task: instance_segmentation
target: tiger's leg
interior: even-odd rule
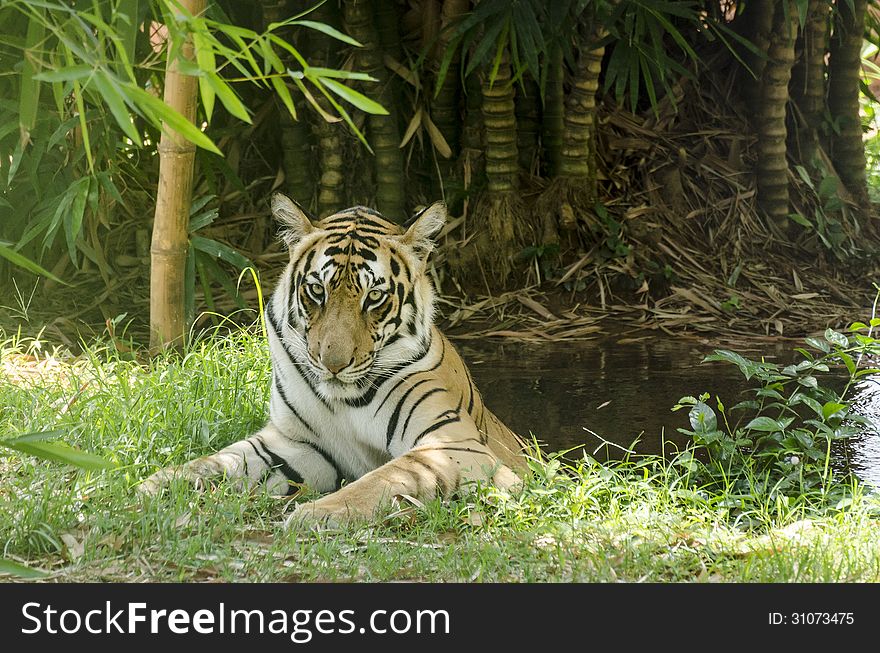
[[[441,436],[410,450],[333,493],[312,502],[299,505],[287,520],[287,525],[323,523],[333,525],[369,519],[398,495],[408,495],[425,502],[439,496],[448,496],[464,485],[475,482],[491,483],[502,489],[512,489],[521,483],[520,478],[508,467],[499,461],[488,447],[480,443],[479,438],[445,438]]]
[[[252,489],[262,485],[271,494],[284,495],[293,493],[300,483],[320,492],[327,492],[339,487],[342,480],[340,472],[331,458],[310,442],[288,438],[271,423],[249,438],[234,443],[213,454],[198,458],[181,465],[164,468],[150,476],[137,487],[140,492],[153,496],[175,479],[186,479],[202,490],[211,480],[224,478],[232,480],[242,489]]]

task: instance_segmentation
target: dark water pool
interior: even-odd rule
[[[456,345],[467,361],[488,406],[506,423],[524,437],[532,434],[552,452],[579,446],[598,459],[620,458],[626,448],[639,453],[657,454],[671,449],[670,441],[682,447],[688,440],[675,429],[688,426],[687,410],[670,411],[682,396],[709,392],[730,406],[750,396],[744,393],[748,386],[737,368],[729,363],[700,363],[714,347],[653,334],[555,343],[456,340]],[[837,449],[838,466],[848,465],[863,480],[880,488],[880,438],[875,431],[866,432]],[[859,383],[850,396],[858,410],[880,428],[880,380],[867,379]],[[763,344],[746,357],[753,357],[760,351],[768,361],[789,363],[791,344],[775,347]]]

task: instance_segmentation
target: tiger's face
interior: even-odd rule
[[[433,288],[425,272],[427,257],[432,247],[431,236],[441,228],[446,218],[445,207],[440,203],[430,206],[415,217],[412,226],[405,231],[366,207],[352,207],[313,224],[300,208],[283,195],[277,194],[272,201],[273,213],[287,229],[283,235],[290,252],[290,261],[279,286],[287,296],[286,309],[282,325],[282,339],[302,372],[309,375],[317,390],[327,399],[343,399],[360,395],[366,386],[418,354],[427,346],[434,309]]]

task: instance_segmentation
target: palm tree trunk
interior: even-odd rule
[[[572,82],[572,86],[565,103],[563,142],[559,172],[560,176],[576,178],[586,184],[589,195],[595,197],[596,192],[595,129],[596,94],[599,86],[599,78],[604,50],[604,46],[590,50],[585,47],[580,53]]]
[[[367,115],[367,137],[374,151],[377,208],[390,220],[400,222],[405,221],[405,189],[402,152],[399,147],[400,135],[397,123],[396,103],[390,78],[382,57],[372,11],[373,6],[371,0],[344,0],[344,19],[351,36],[364,46],[355,50],[355,65],[358,70],[369,74],[378,80],[378,86],[374,92],[377,101],[389,111],[388,115]]]
[[[515,93],[509,60],[505,53],[494,80],[490,81],[488,74],[482,85],[482,109],[486,142],[486,170],[489,193],[494,194],[513,192],[518,188],[518,167],[517,128],[514,97]]]
[[[859,107],[861,59],[861,48],[864,34],[866,11],[866,0],[853,0],[851,10],[848,2],[838,2],[830,51],[828,75],[828,104],[832,119],[839,128],[839,134],[831,141],[831,157],[838,174],[860,207],[865,208],[868,204],[866,177],[866,163]]]
[[[801,160],[812,168],[817,157],[818,135],[825,109],[825,59],[828,42],[830,8],[828,0],[810,0],[807,17],[802,34],[802,54],[792,71],[791,93],[799,108],[803,121],[799,142],[802,149]]]
[[[165,127],[162,132],[159,145],[159,176],[151,248],[150,297],[150,348],[155,352],[171,347],[178,348],[184,344],[187,328],[184,303],[184,283],[188,244],[189,212],[191,201],[195,146],[176,132]],[[170,57],[173,47],[168,43],[169,58],[167,63],[164,90],[164,101],[189,121],[195,123],[198,96],[198,78],[180,73],[178,60]],[[206,0],[180,0],[182,7],[194,16],[204,12]],[[194,51],[191,39],[187,39],[180,47],[180,57],[192,61]]]
[[[796,13],[785,11],[784,2],[776,2],[772,34],[768,49],[768,58],[764,66],[756,115],[757,147],[757,196],[759,204],[772,222],[783,230],[787,230],[787,216],[789,212],[786,107],[789,97],[788,87],[794,60],[794,50],[796,27]]]
[[[513,257],[520,249],[518,233],[522,231],[524,214],[521,198],[517,192],[519,171],[515,106],[515,88],[513,84],[509,56],[505,49],[494,81],[487,74],[482,84],[482,112],[484,127],[487,189],[474,212],[480,229],[478,246],[489,272],[494,275],[493,283],[502,283],[512,268]]]
[[[556,84],[548,84],[547,110],[552,112],[551,127],[544,126],[553,137],[546,152],[553,179],[538,199],[537,211],[543,222],[543,243],[551,243],[559,240],[559,229],[573,233],[578,227],[578,216],[584,219],[591,214],[597,197],[596,152],[596,94],[598,90],[604,47],[594,47],[603,35],[603,28],[597,25],[589,28],[591,36],[583,38],[568,93],[564,100],[561,117],[555,115],[561,101],[557,96]],[[558,65],[562,67],[561,56]],[[557,65],[551,60],[551,67]],[[558,137],[559,145],[554,144]]]

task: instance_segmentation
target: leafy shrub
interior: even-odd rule
[[[727,408],[719,397],[715,398],[715,410],[709,404],[710,394],[683,397],[673,409],[689,408],[690,429],[677,429],[692,438],[696,448],[679,456],[677,462],[688,469],[699,483],[723,487],[729,492],[756,497],[796,496],[815,490],[828,493],[832,486],[832,443],[861,434],[868,424],[866,418],[856,413],[847,400],[847,394],[857,379],[880,372],[874,367],[862,367],[861,362],[880,355],[880,341],[871,335],[880,321],[876,316],[869,323],[855,322],[849,328],[850,336],[828,328],[822,338],[806,338],[807,348],[794,349],[802,360],[786,365],[749,359],[729,350],[717,350],[703,361],[722,361],[736,365],[747,381],[754,382],[753,397]]]

